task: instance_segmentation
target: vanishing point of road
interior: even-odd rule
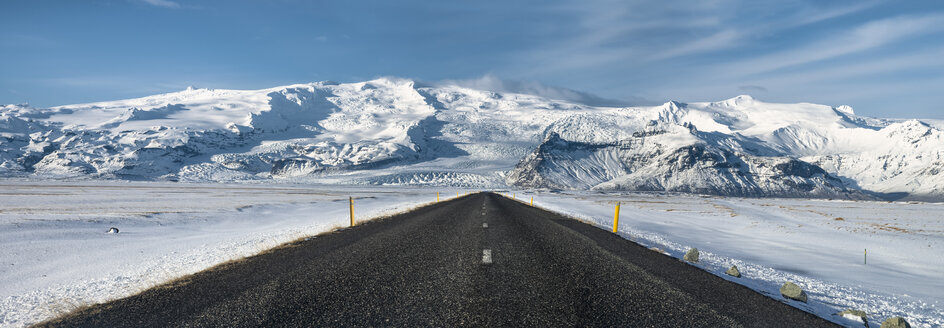
[[[40,325],[54,327],[319,327],[350,326],[488,326],[723,327],[835,327],[832,323],[671,257],[647,249],[608,231],[491,193],[478,193],[303,240],[239,261],[233,262],[109,303],[93,306]]]

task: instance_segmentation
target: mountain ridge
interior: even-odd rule
[[[257,90],[196,89],[132,99],[41,108],[6,104],[0,108],[0,176],[45,179],[74,178],[195,181],[289,181],[327,183],[433,185],[491,188],[527,188],[662,191],[757,197],[865,198],[869,195],[892,195],[944,199],[944,136],[937,121],[895,120],[857,116],[852,108],[803,103],[791,104],[766,103],[746,94],[717,102],[667,102],[658,106],[600,107],[524,94],[485,91],[456,86],[430,86],[406,79],[383,78],[355,83],[314,82]]]

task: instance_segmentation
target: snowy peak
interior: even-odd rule
[[[675,101],[671,101],[662,105],[658,113],[657,121],[663,123],[675,124],[679,124],[685,121],[685,117],[689,112],[685,109],[686,105]]]
[[[921,139],[931,136],[933,132],[937,131],[928,124],[917,120],[909,120],[903,122],[892,124],[884,129],[888,137],[912,141],[918,141]]]
[[[835,110],[841,113],[846,115],[853,116],[855,115],[853,108],[847,105],[842,105],[840,106],[835,108]]]
[[[715,107],[724,108],[736,108],[749,107],[754,104],[755,100],[752,96],[748,95],[740,95],[735,97],[719,102],[712,103]]]

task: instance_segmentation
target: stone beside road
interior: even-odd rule
[[[688,262],[697,263],[699,259],[699,252],[697,248],[692,248],[684,255],[683,260],[684,260]]]
[[[888,319],[881,324],[880,328],[909,328],[911,327],[904,318],[900,317],[894,317]]]
[[[787,282],[779,289],[782,296],[786,298],[806,303],[808,299],[806,293],[797,285],[791,282]]]

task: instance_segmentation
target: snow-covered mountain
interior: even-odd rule
[[[527,188],[670,191],[725,195],[857,198],[880,196],[944,199],[944,134],[938,121],[876,119],[856,116],[851,108],[808,104],[774,104],[742,96],[719,102],[689,103],[670,102],[655,107],[598,107],[522,94],[488,92],[455,86],[428,86],[402,79],[386,78],[358,83],[321,82],[247,91],[195,89],[135,99],[45,108],[16,105],[0,106],[0,176],[36,178],[83,178],[218,181],[267,180],[356,184],[444,185],[490,188],[509,186]]]

